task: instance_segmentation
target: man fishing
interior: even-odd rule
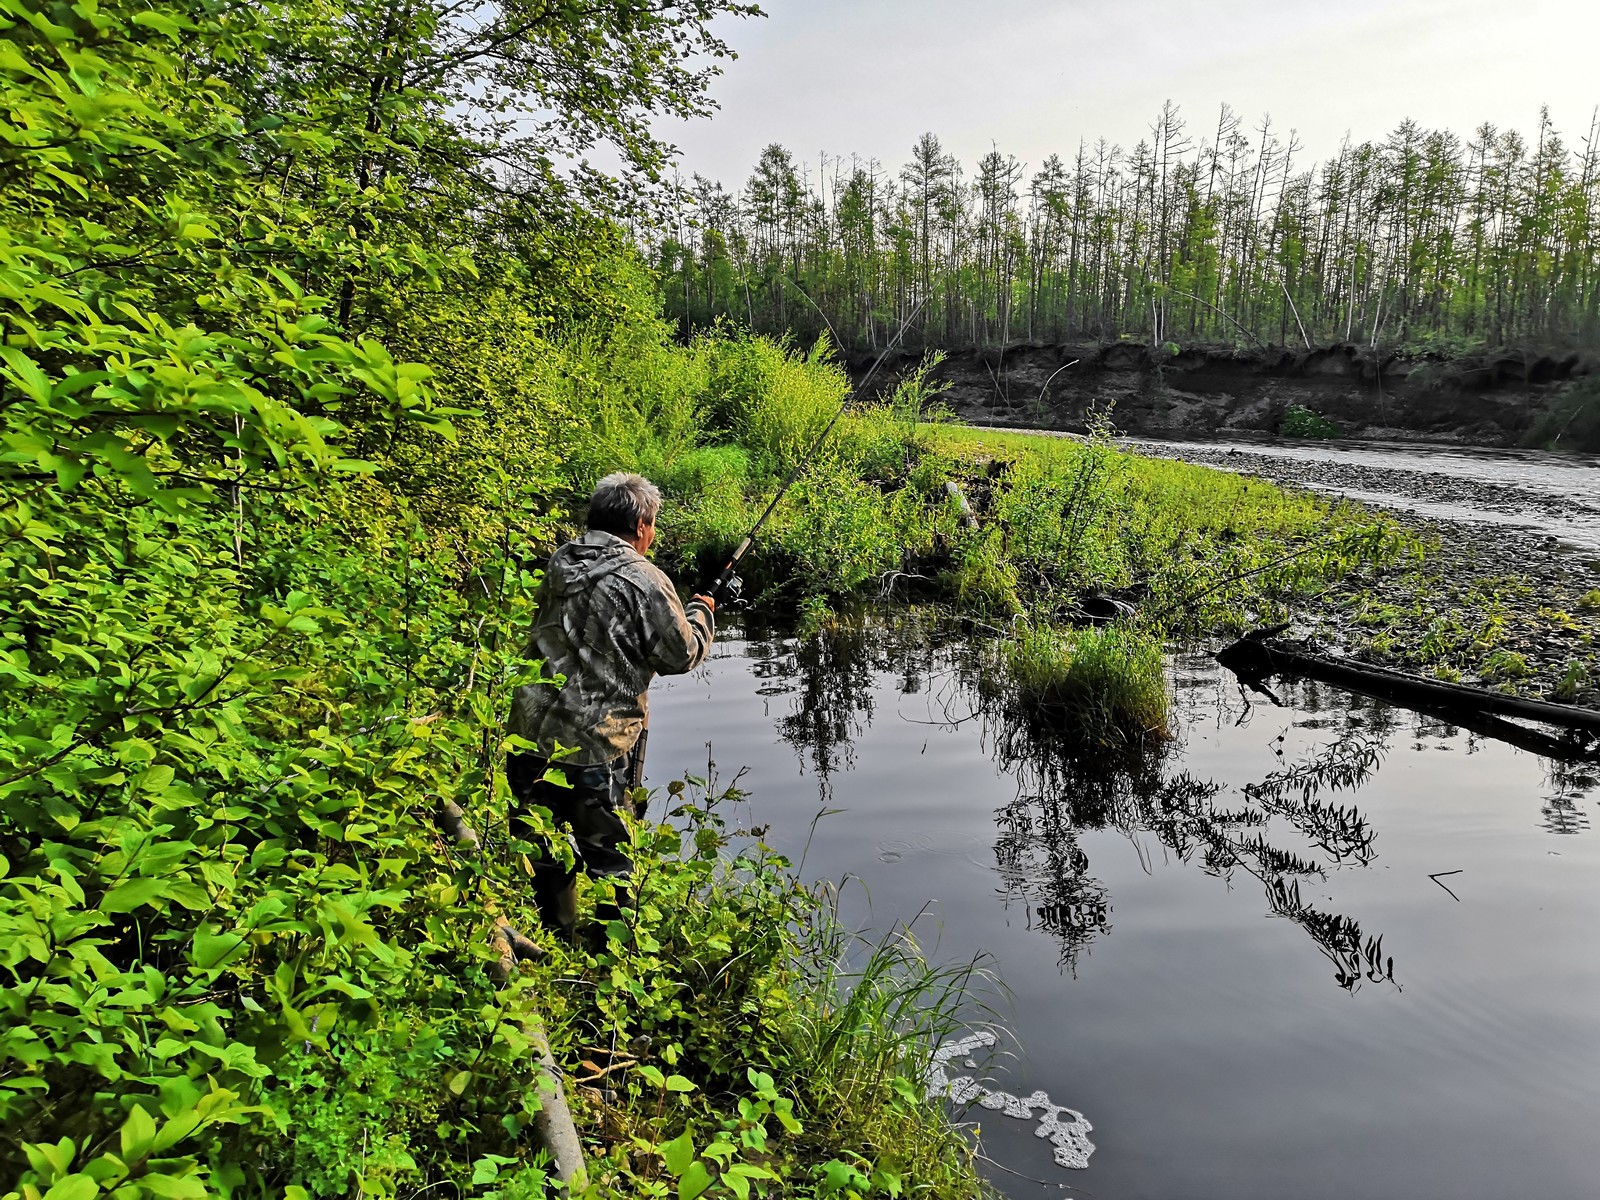
[[[612,882],[617,900],[596,905],[598,920],[613,920],[630,900],[631,861],[622,847],[629,835],[619,812],[630,788],[641,782],[648,707],[647,688],[656,674],[684,674],[702,663],[712,643],[717,599],[737,601],[742,586],[736,570],[773,512],[857,396],[862,394],[924,305],[920,300],[806,453],[800,456],[709,588],[683,607],[666,575],[644,558],[654,540],[660,491],[641,475],[609,474],[597,484],[588,506],[587,533],[557,550],[547,566],[528,654],[544,660],[546,674],[566,676],[564,686],[537,684],[519,688],[507,729],[535,744],[538,751],[508,756],[507,776],[517,804],[516,819],[542,853],[533,865],[535,898],[543,923],[570,940],[576,931],[576,868],[564,868],[530,826],[531,808],[543,806],[572,831],[577,862],[591,877]],[[543,779],[553,762],[564,773],[568,788]],[[568,747],[575,751],[555,762],[549,756]]]
[[[629,834],[620,813],[631,787],[640,784],[648,711],[648,686],[655,675],[688,673],[704,660],[713,641],[715,598],[698,594],[684,607],[667,576],[645,558],[654,540],[661,497],[657,487],[639,474],[614,473],[598,481],[588,505],[586,534],[556,550],[546,568],[527,655],[544,660],[544,674],[565,676],[564,684],[539,683],[517,689],[508,730],[534,743],[538,750],[508,756],[506,774],[516,802],[515,821],[541,851],[533,866],[535,902],[545,925],[571,941],[576,927],[576,878],[578,868],[615,886],[617,900],[597,905],[596,918],[613,920],[630,900],[631,861],[625,849]],[[530,819],[535,805],[549,809],[558,825],[571,827],[576,863],[569,870],[533,831]],[[551,765],[565,775],[566,788],[543,778]],[[552,761],[559,748],[574,751]]]

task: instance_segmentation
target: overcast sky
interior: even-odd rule
[[[1404,117],[1466,135],[1483,121],[1533,131],[1541,103],[1549,105],[1558,130],[1574,145],[1587,133],[1600,93],[1600,0],[983,0],[765,0],[766,19],[722,22],[717,28],[739,53],[712,91],[722,110],[709,121],[661,124],[658,131],[683,149],[682,166],[738,187],[767,143],[780,142],[815,169],[820,154],[873,157],[898,170],[916,136],[930,129],[969,167],[993,145],[1034,167],[1052,151],[1068,156],[1082,137],[1136,144],[1167,98],[1179,104],[1197,140],[1215,127],[1218,106],[1226,100],[1253,125],[1267,112],[1280,132],[1296,129],[1310,157],[1333,153],[1347,131],[1356,140],[1382,137]]]

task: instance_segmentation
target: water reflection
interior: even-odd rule
[[[854,764],[855,742],[874,721],[874,689],[892,678],[900,696],[921,696],[929,726],[955,727],[976,721],[999,768],[1017,781],[1017,796],[996,811],[993,851],[1001,903],[1022,908],[1028,926],[1055,940],[1062,971],[1075,974],[1083,950],[1113,930],[1113,900],[1084,847],[1086,833],[1118,830],[1137,848],[1152,834],[1167,854],[1229,885],[1252,879],[1262,890],[1265,913],[1292,921],[1332,965],[1335,985],[1351,993],[1367,984],[1400,985],[1381,933],[1308,898],[1310,884],[1325,885],[1332,871],[1369,869],[1379,855],[1379,832],[1355,800],[1394,744],[1460,748],[1460,720],[1407,712],[1314,683],[1291,684],[1294,708],[1313,715],[1295,724],[1327,735],[1322,745],[1291,758],[1283,733],[1273,741],[1278,768],[1240,787],[1202,778],[1182,768],[1184,733],[1212,723],[1248,727],[1256,712],[1243,690],[1233,693],[1207,656],[1180,657],[1171,664],[1177,738],[1108,753],[1018,705],[1003,683],[993,641],[917,613],[903,611],[886,621],[853,618],[799,640],[770,629],[749,629],[748,650],[766,694],[787,696],[787,711],[777,715],[778,732],[815,774],[823,802],[830,798],[832,776]],[[1580,800],[1600,783],[1594,766],[1549,759],[1542,825],[1552,834],[1575,835],[1589,828]],[[1559,740],[1512,725],[1514,744],[1550,752]],[[1502,731],[1491,727],[1466,735],[1466,753]]]

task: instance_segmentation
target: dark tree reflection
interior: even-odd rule
[[[1112,930],[1113,901],[1104,883],[1094,876],[1082,835],[1090,831],[1117,829],[1132,839],[1152,834],[1171,856],[1229,884],[1248,878],[1260,884],[1266,913],[1292,921],[1332,963],[1337,986],[1353,991],[1364,982],[1394,982],[1394,965],[1379,936],[1344,914],[1315,908],[1302,893],[1302,883],[1326,881],[1331,870],[1368,868],[1378,856],[1379,834],[1354,800],[1396,739],[1455,738],[1456,725],[1312,683],[1295,685],[1296,727],[1327,732],[1323,746],[1294,762],[1285,758],[1286,735],[1274,739],[1278,768],[1241,787],[1227,787],[1181,769],[1181,743],[1163,738],[1112,748],[1086,744],[1017,701],[992,638],[903,609],[890,619],[841,619],[808,638],[752,629],[749,650],[772,693],[789,695],[788,711],[777,718],[779,733],[815,772],[826,800],[832,775],[854,764],[855,743],[874,718],[874,688],[892,679],[901,695],[924,695],[934,725],[959,726],[976,720],[999,768],[1017,781],[1017,796],[996,811],[995,859],[1002,902],[1023,907],[1028,925],[1056,939],[1062,970],[1074,973],[1085,949]],[[1232,687],[1208,658],[1189,656],[1173,663],[1175,728],[1249,724],[1262,709]],[[1591,766],[1553,764],[1543,820],[1552,833],[1577,833],[1589,823],[1578,800],[1598,783]]]

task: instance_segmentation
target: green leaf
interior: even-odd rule
[[[43,1200],[89,1200],[99,1194],[100,1189],[98,1184],[90,1175],[79,1173],[67,1176],[54,1184],[44,1194]]]
[[[713,1177],[703,1162],[696,1160],[690,1164],[688,1168],[680,1177],[677,1192],[679,1200],[697,1200],[714,1182]]]
[[[168,884],[168,880],[157,877],[145,877],[131,880],[116,887],[103,898],[99,906],[102,911],[108,913],[127,913],[145,905],[154,899],[162,895]]]
[[[870,1183],[869,1178],[852,1165],[837,1159],[832,1159],[820,1167],[823,1178],[823,1189],[825,1193],[841,1191],[848,1187],[860,1191],[865,1191]]]
[[[13,347],[0,347],[0,359],[6,366],[0,369],[0,375],[8,379],[32,399],[40,403],[48,403],[51,395],[51,385],[49,379],[37,364],[20,350]]]
[[[515,1158],[492,1154],[487,1154],[474,1162],[471,1185],[479,1186],[494,1182],[499,1178],[501,1167],[517,1163]]]
[[[462,1070],[455,1073],[450,1079],[447,1086],[452,1095],[460,1096],[472,1080],[473,1072],[469,1070]]]
[[[157,1130],[154,1119],[143,1107],[136,1104],[130,1112],[120,1131],[121,1156],[125,1161],[132,1162],[144,1158],[155,1141]]]
[[[198,1178],[191,1176],[182,1177],[164,1174],[147,1174],[139,1177],[139,1183],[157,1196],[169,1200],[206,1200],[208,1190]]]
[[[678,1137],[659,1146],[659,1151],[669,1172],[678,1177],[683,1177],[695,1161],[695,1150],[690,1129],[685,1129]]]
[[[194,944],[189,951],[189,961],[206,971],[230,962],[250,949],[250,940],[239,933],[224,933],[213,925],[201,925],[195,931]]]
[[[696,1084],[682,1076],[674,1074],[666,1078],[665,1085],[667,1092],[686,1093],[696,1090]]]

